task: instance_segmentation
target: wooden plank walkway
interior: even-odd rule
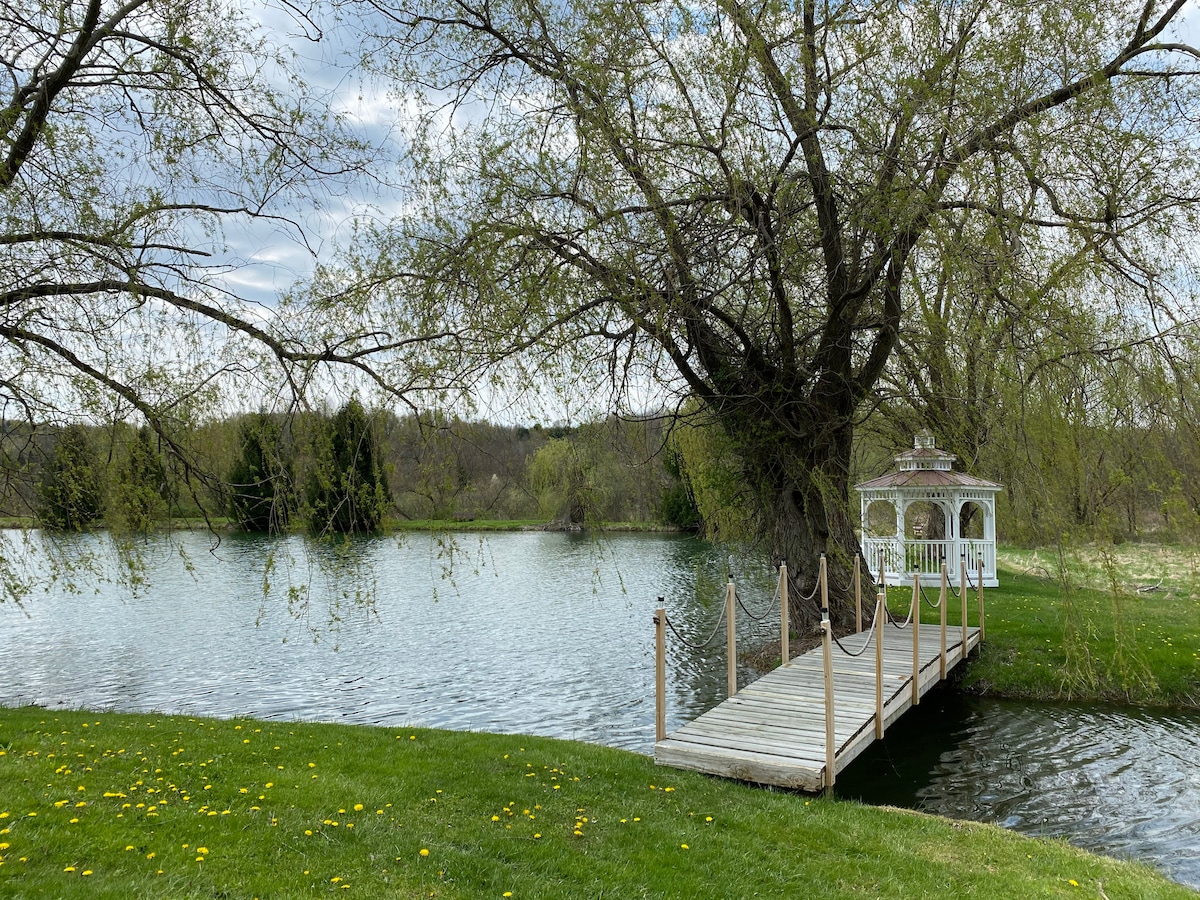
[[[655,763],[748,781],[818,792],[826,787],[826,737],[823,648],[819,646],[751,684],[654,745]],[[849,656],[834,644],[832,652],[836,758],[833,778],[869,746],[876,738],[876,653],[872,632],[841,639],[847,651],[856,652],[868,644],[861,656]],[[913,642],[911,625],[901,629],[889,624],[885,628],[883,670],[884,729],[913,706]],[[940,681],[941,634],[938,625],[920,624],[918,693],[921,697]],[[979,644],[979,628],[968,628],[965,655],[961,627],[953,626],[947,632],[947,673]]]

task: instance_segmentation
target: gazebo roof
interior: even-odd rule
[[[936,448],[932,434],[927,429],[914,436],[914,449],[895,456],[898,470],[855,485],[858,492],[906,488],[960,488],[989,491],[998,491],[1003,489],[1001,484],[959,472],[953,471],[951,467],[956,457]]]
[[[858,484],[854,487],[860,492],[865,490],[910,487],[927,487],[931,488],[954,487],[962,487],[987,490],[1003,490],[1001,484],[959,472],[946,470],[917,469],[893,472]]]

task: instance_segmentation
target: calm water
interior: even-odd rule
[[[529,733],[577,739],[651,753],[654,734],[654,609],[661,594],[680,630],[698,642],[722,608],[727,558],[705,543],[683,536],[617,535],[600,541],[578,536],[532,532],[488,536],[458,535],[450,542],[427,535],[360,541],[348,555],[324,551],[305,559],[304,541],[227,539],[211,554],[207,535],[177,536],[192,570],[181,564],[180,549],[160,543],[144,554],[146,588],[134,596],[113,584],[35,594],[22,609],[0,604],[0,643],[6,670],[0,703],[282,719],[299,719]],[[724,642],[718,650],[695,654],[674,643],[668,657],[669,725],[673,728],[715,703],[724,689]],[[754,612],[771,602],[773,572],[739,573],[739,592]],[[81,540],[115,572],[101,538]],[[744,622],[744,639],[778,626]],[[271,589],[264,598],[265,568],[272,553]]]
[[[0,654],[5,663],[0,703],[210,715],[440,727],[567,737],[650,754],[653,742],[653,611],[661,594],[680,630],[694,643],[706,637],[722,607],[727,557],[704,543],[684,536],[614,535],[602,541],[564,534],[518,533],[489,536],[457,535],[450,543],[425,535],[357,542],[347,553],[306,552],[304,541],[227,539],[211,554],[206,536],[186,535],[150,546],[143,557],[145,587],[134,594],[115,585],[81,582],[73,592],[60,584],[18,607],[0,603]],[[1090,850],[1149,861],[1177,880],[1200,889],[1200,716],[972,700],[944,690],[929,697],[839,779],[839,794],[1002,825],[1028,834],[1061,836]],[[724,694],[724,648],[693,652],[671,638],[668,642],[668,728],[674,728],[714,705]],[[755,613],[771,603],[773,572],[734,570],[740,594]],[[115,574],[118,565],[101,537],[84,537],[69,551],[95,553],[98,565]],[[742,619],[741,641],[773,641],[778,617],[756,624]],[[38,580],[40,569],[9,542],[9,571]]]
[[[1064,838],[1080,847],[1111,855],[1150,862],[1173,879],[1200,890],[1200,714],[1164,714],[1119,708],[1024,703],[965,697],[947,688],[930,694],[838,778],[839,794],[872,803],[902,806],[956,818],[995,823],[1029,835]]]

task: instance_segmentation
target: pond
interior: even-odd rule
[[[112,583],[81,580],[73,591],[58,582],[23,605],[0,604],[1,704],[341,722],[540,734],[652,753],[654,731],[653,610],[662,594],[677,628],[692,643],[704,641],[721,611],[727,570],[732,566],[740,595],[755,613],[771,604],[775,574],[765,565],[730,559],[707,543],[679,535],[612,534],[601,540],[556,532],[363,539],[343,549],[310,548],[300,539],[225,539],[213,552],[207,535],[182,534],[146,545],[132,574],[144,585],[134,594]],[[1028,834],[1061,836],[1087,849],[1149,861],[1176,880],[1200,889],[1200,716],[984,701],[936,691],[839,779],[838,794],[1003,825]],[[725,646],[695,652],[672,638],[668,643],[668,728],[672,730],[724,698]],[[84,536],[65,549],[115,573],[120,566],[103,536]],[[741,616],[738,640],[745,645],[776,640],[777,616],[756,624]],[[38,579],[40,562],[16,549],[10,532],[7,557]],[[742,668],[742,685],[755,676]]]

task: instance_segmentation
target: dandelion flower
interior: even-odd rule
[[[429,850],[426,848],[420,848],[419,855],[426,858],[429,854]]]
[[[689,850],[690,849],[688,844],[684,843],[682,844],[681,845],[681,849],[685,850]]]

